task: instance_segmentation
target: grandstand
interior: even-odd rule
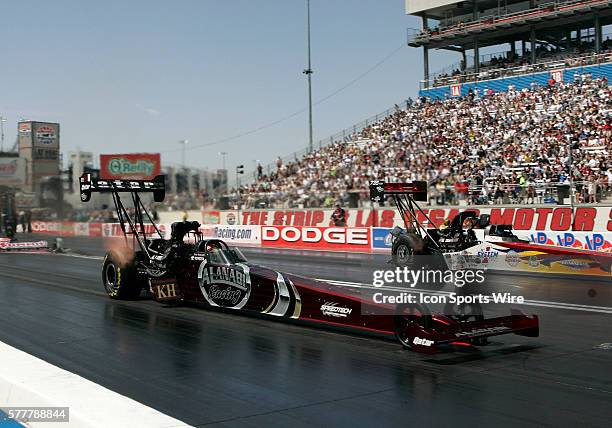
[[[556,81],[572,81],[575,75],[589,73],[596,77],[608,76],[610,72],[610,55],[605,53],[612,47],[612,42],[604,32],[606,26],[612,23],[612,1],[600,0],[512,0],[498,1],[486,0],[464,1],[442,0],[406,0],[406,13],[421,18],[421,29],[408,31],[408,45],[423,49],[424,74],[420,86],[420,95],[440,99],[452,96],[466,96],[469,91],[490,89],[496,91],[506,90],[511,85],[521,90],[535,82],[543,85],[552,76]],[[460,53],[460,62],[438,73],[431,73],[429,67],[429,54],[432,49]],[[480,51],[486,48],[490,49],[504,49],[497,54],[481,55]]]
[[[319,144],[318,150],[300,153],[259,170],[252,183],[230,191],[231,206],[248,208],[280,208],[329,207],[337,203],[347,206],[369,206],[367,195],[368,181],[375,179],[396,180],[428,180],[431,204],[455,205],[599,203],[609,202],[612,189],[612,97],[609,80],[612,76],[612,41],[603,38],[605,27],[612,22],[611,2],[601,0],[523,1],[508,0],[463,2],[443,0],[407,0],[406,12],[422,18],[422,28],[410,34],[409,45],[423,48],[425,69],[417,101],[403,103],[377,117],[356,125],[351,132],[346,130]],[[442,49],[461,53],[462,60],[451,73],[429,73],[428,57],[430,49]],[[507,48],[502,54],[479,55],[480,49],[490,49]]]
[[[612,187],[612,95],[607,78],[596,79],[585,73],[575,82],[552,82],[519,90],[512,88],[506,92],[471,94],[467,96],[440,101],[421,99],[405,108],[397,106],[394,112],[343,140],[330,144],[293,161],[279,162],[271,172],[262,174],[253,183],[231,193],[237,205],[250,208],[263,207],[286,208],[330,206],[339,201],[347,207],[367,203],[367,182],[372,179],[401,180],[427,180],[430,184],[431,203],[446,204],[532,204],[565,202],[558,192],[560,186],[574,185],[576,203],[596,203],[606,199]]]

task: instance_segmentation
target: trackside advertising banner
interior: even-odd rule
[[[104,179],[149,180],[160,174],[161,168],[160,153],[138,153],[136,154],[104,154],[100,155],[100,177]]]
[[[235,245],[240,245],[310,249],[336,251],[385,252],[391,250],[390,228],[301,227],[285,226],[256,226],[202,225],[201,230],[205,238],[221,239]],[[562,246],[597,251],[612,252],[612,232],[593,233],[589,232],[545,232],[534,230],[514,232],[521,238],[539,244]],[[56,222],[40,221],[32,221],[32,229],[34,233],[51,234],[61,236],[116,237],[123,235],[119,223]],[[158,225],[165,237],[169,237],[170,224]],[[146,234],[154,234],[155,230],[152,225],[145,225]],[[19,224],[18,231],[22,229]]]
[[[101,223],[101,237],[122,237],[123,234],[120,223]],[[155,228],[152,224],[144,224],[144,233],[148,236],[154,236],[158,234]],[[163,236],[167,239],[170,235],[170,225],[160,224],[157,226]]]
[[[480,214],[489,214],[491,224],[511,224],[514,231],[533,231],[556,232],[572,231],[591,232],[612,232],[612,207],[575,207],[573,214],[571,208],[562,206],[532,207],[521,207],[506,207],[426,208],[422,210],[436,226],[440,226],[446,218],[452,219],[460,212],[468,209],[476,211]],[[331,217],[333,209],[306,209],[302,210],[274,210],[216,211],[206,216],[208,222],[217,221],[221,224],[236,225],[291,226],[306,226],[323,227],[334,226]],[[395,225],[403,225],[402,220],[396,210],[383,208],[375,210],[367,209],[346,209],[348,227],[380,227],[391,228]],[[417,218],[422,224],[428,222],[419,211]]]
[[[519,238],[525,239],[538,244],[551,245],[576,248],[595,251],[612,252],[612,232],[597,233],[583,232],[551,232],[529,231],[515,232]],[[391,228],[372,228],[372,246],[373,250],[383,252],[391,250],[392,242],[390,232]]]
[[[332,251],[371,252],[370,228],[319,227],[268,226],[261,226],[261,243],[263,247],[306,249]]]
[[[261,226],[241,226],[219,225],[214,226],[206,225],[200,228],[204,238],[207,239],[220,239],[226,242],[230,245],[234,245],[239,246],[243,245],[248,246],[261,246]]]
[[[388,228],[265,226],[215,225],[203,225],[200,230],[205,238],[222,239],[231,245],[273,248],[367,253],[372,252],[390,253],[392,240]],[[487,242],[483,242],[475,247],[449,256],[453,265],[472,265],[476,263],[493,270],[606,276],[610,277],[610,268],[608,259],[585,253],[575,252],[570,255],[551,254],[529,248],[520,250],[503,250]],[[612,233],[562,232],[518,231],[518,236],[536,243],[612,254]],[[107,223],[47,222],[35,221],[32,225],[33,232],[61,236],[122,237],[122,231],[119,224]],[[159,224],[159,228],[165,238],[169,237],[171,228],[169,224]],[[152,225],[145,225],[145,234],[153,235],[155,231]]]

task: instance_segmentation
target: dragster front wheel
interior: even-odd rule
[[[103,284],[108,295],[112,299],[117,299],[128,300],[138,298],[142,289],[142,285],[138,280],[136,272],[136,268],[133,262],[122,264],[118,262],[111,252],[107,252],[104,259],[102,270],[102,278]]]
[[[392,254],[394,263],[400,267],[414,267],[419,260],[416,256],[422,253],[424,246],[423,238],[413,233],[409,233],[398,236],[392,246]]]

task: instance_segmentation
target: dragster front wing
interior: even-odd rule
[[[412,349],[419,352],[431,354],[437,352],[437,345],[448,344],[455,342],[462,342],[470,339],[494,336],[513,333],[518,335],[530,337],[539,337],[539,319],[537,315],[526,315],[517,310],[512,310],[510,316],[499,317],[476,321],[466,322],[459,322],[442,327],[430,328],[423,328],[420,324],[412,323],[407,326],[411,338],[413,338]]]

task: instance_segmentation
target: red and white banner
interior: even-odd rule
[[[455,85],[451,85],[450,89],[451,91],[451,96],[454,97],[460,97],[461,95],[461,85],[457,84],[453,84]]]
[[[61,222],[38,221],[34,221],[30,224],[32,224],[32,232],[35,233],[60,234],[61,229]]]
[[[552,70],[550,73],[550,77],[556,81],[554,82],[562,82],[563,80],[563,69],[559,69],[561,70]]]
[[[89,223],[89,228],[88,226],[89,232],[89,236],[92,237],[101,237],[102,235],[102,223]]]
[[[283,226],[261,226],[261,246],[266,247],[286,248],[295,249],[307,249],[331,251],[346,251],[371,252],[370,228],[325,227],[305,227]]]
[[[518,207],[498,208],[481,207],[477,208],[427,208],[422,210],[436,226],[440,226],[446,218],[452,219],[460,212],[467,209],[490,215],[492,224],[511,224],[514,230],[549,231],[559,232],[568,231],[594,231],[599,232],[612,231],[612,207],[576,207],[572,215],[572,208],[562,206],[536,207],[516,206]],[[334,226],[331,216],[334,210],[330,209],[306,209],[302,210],[258,210],[236,211],[220,211],[220,224],[229,224],[281,226],[312,226],[321,227]],[[348,227],[386,227],[390,228],[396,225],[404,225],[396,209],[346,209]],[[419,212],[418,219],[422,224],[426,222],[425,216]]]
[[[89,225],[91,224],[84,222],[75,222],[73,228],[74,226],[74,236],[89,236],[90,232],[89,231]]]

